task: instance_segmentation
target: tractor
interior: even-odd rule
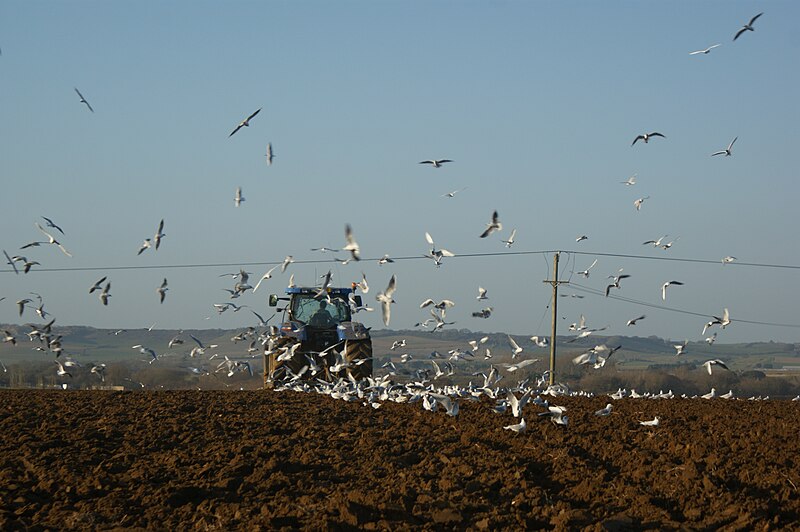
[[[361,297],[353,294],[355,288],[338,288],[288,287],[284,298],[272,293],[269,299],[269,306],[277,307],[279,301],[288,301],[282,310],[284,314],[281,325],[272,327],[273,348],[265,354],[264,375],[265,386],[269,386],[276,380],[298,375],[304,379],[323,378],[327,380],[350,375],[359,380],[371,377],[373,369],[372,347],[369,329],[361,323],[352,321],[350,299],[357,307],[361,305]],[[340,371],[332,371],[338,366]]]

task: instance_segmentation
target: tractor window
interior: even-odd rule
[[[312,295],[299,295],[294,298],[292,305],[292,309],[293,319],[314,326],[325,327],[329,327],[344,321],[350,321],[350,311],[349,306],[346,301],[338,298],[333,298],[329,305],[325,299],[319,301],[314,299]],[[325,314],[330,315],[329,319]],[[324,309],[322,307],[325,302]]]

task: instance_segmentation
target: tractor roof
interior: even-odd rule
[[[285,289],[285,294],[316,294],[319,290],[319,288],[313,287],[290,287]],[[332,288],[330,287],[326,289],[326,293],[333,295],[347,295],[353,292],[353,288]]]

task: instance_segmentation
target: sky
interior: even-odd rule
[[[282,292],[292,272],[298,284],[313,285],[330,269],[334,285],[346,286],[366,275],[371,289],[363,300],[377,311],[357,315],[368,327],[384,328],[375,295],[397,276],[390,328],[408,328],[430,316],[419,304],[426,298],[454,300],[449,327],[529,335],[549,335],[553,252],[560,250],[559,287],[559,333],[584,315],[588,326],[608,333],[700,341],[704,323],[728,307],[733,323],[719,334],[719,342],[800,341],[797,282],[800,275],[800,248],[796,229],[799,59],[798,2],[626,2],[411,1],[275,2],[46,2],[9,0],[0,4],[0,200],[0,248],[41,263],[17,276],[4,264],[0,272],[0,323],[21,324],[42,321],[30,308],[20,318],[15,302],[37,292],[57,324],[115,328],[235,328],[255,324],[249,311],[215,313],[213,303],[226,303],[234,279],[220,275],[246,269],[254,281],[289,254],[298,262],[234,301],[268,317],[267,295]],[[346,253],[313,253],[312,247],[344,247],[344,225],[351,224],[363,261],[342,265]],[[55,235],[73,257],[50,245],[18,249],[43,237],[34,224],[47,216],[65,231]],[[456,255],[437,268],[426,254],[425,233]],[[103,275],[112,281],[108,307],[87,289]],[[165,220],[163,245],[136,255],[144,239],[153,237],[160,220]],[[504,228],[484,239],[478,238],[496,209]],[[665,250],[641,243],[664,235],[675,244]],[[740,27],[762,11],[753,31],[731,40]],[[626,277],[607,299],[604,290],[621,268]],[[660,131],[666,137],[630,145],[638,134]],[[737,136],[732,157],[711,157]],[[257,108],[262,111],[232,137],[230,131]],[[170,289],[162,305],[155,290],[166,277]],[[661,301],[661,285],[669,280],[682,281]],[[446,158],[454,161],[436,169],[419,161]],[[380,266],[376,260],[385,254],[406,259]],[[488,306],[494,310],[487,320],[470,315]],[[271,167],[264,156],[268,141],[276,154]],[[232,201],[238,186],[246,199],[239,208]],[[476,300],[478,285],[488,289],[487,301]],[[597,259],[588,279],[578,275]],[[709,54],[688,54],[719,43]],[[502,243],[517,228],[511,249]],[[646,314],[633,328],[626,320]],[[77,87],[95,111],[80,102]],[[621,184],[635,173],[636,185]],[[638,212],[633,201],[646,196]]]

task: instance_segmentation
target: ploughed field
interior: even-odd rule
[[[787,401],[670,400],[549,397],[550,403],[567,407],[569,425],[566,429],[536,415],[544,409],[530,403],[523,409],[528,431],[518,434],[502,428],[518,422],[510,413],[496,414],[492,403],[461,400],[458,417],[423,410],[421,403],[385,403],[378,409],[321,395],[286,391],[187,391],[137,392],[0,390],[0,529],[102,529],[115,527],[171,530],[206,529],[435,529],[603,528],[608,529],[793,529],[800,523],[800,403]],[[614,412],[606,418],[592,414],[612,401]],[[637,422],[660,417],[660,426],[644,427]]]

